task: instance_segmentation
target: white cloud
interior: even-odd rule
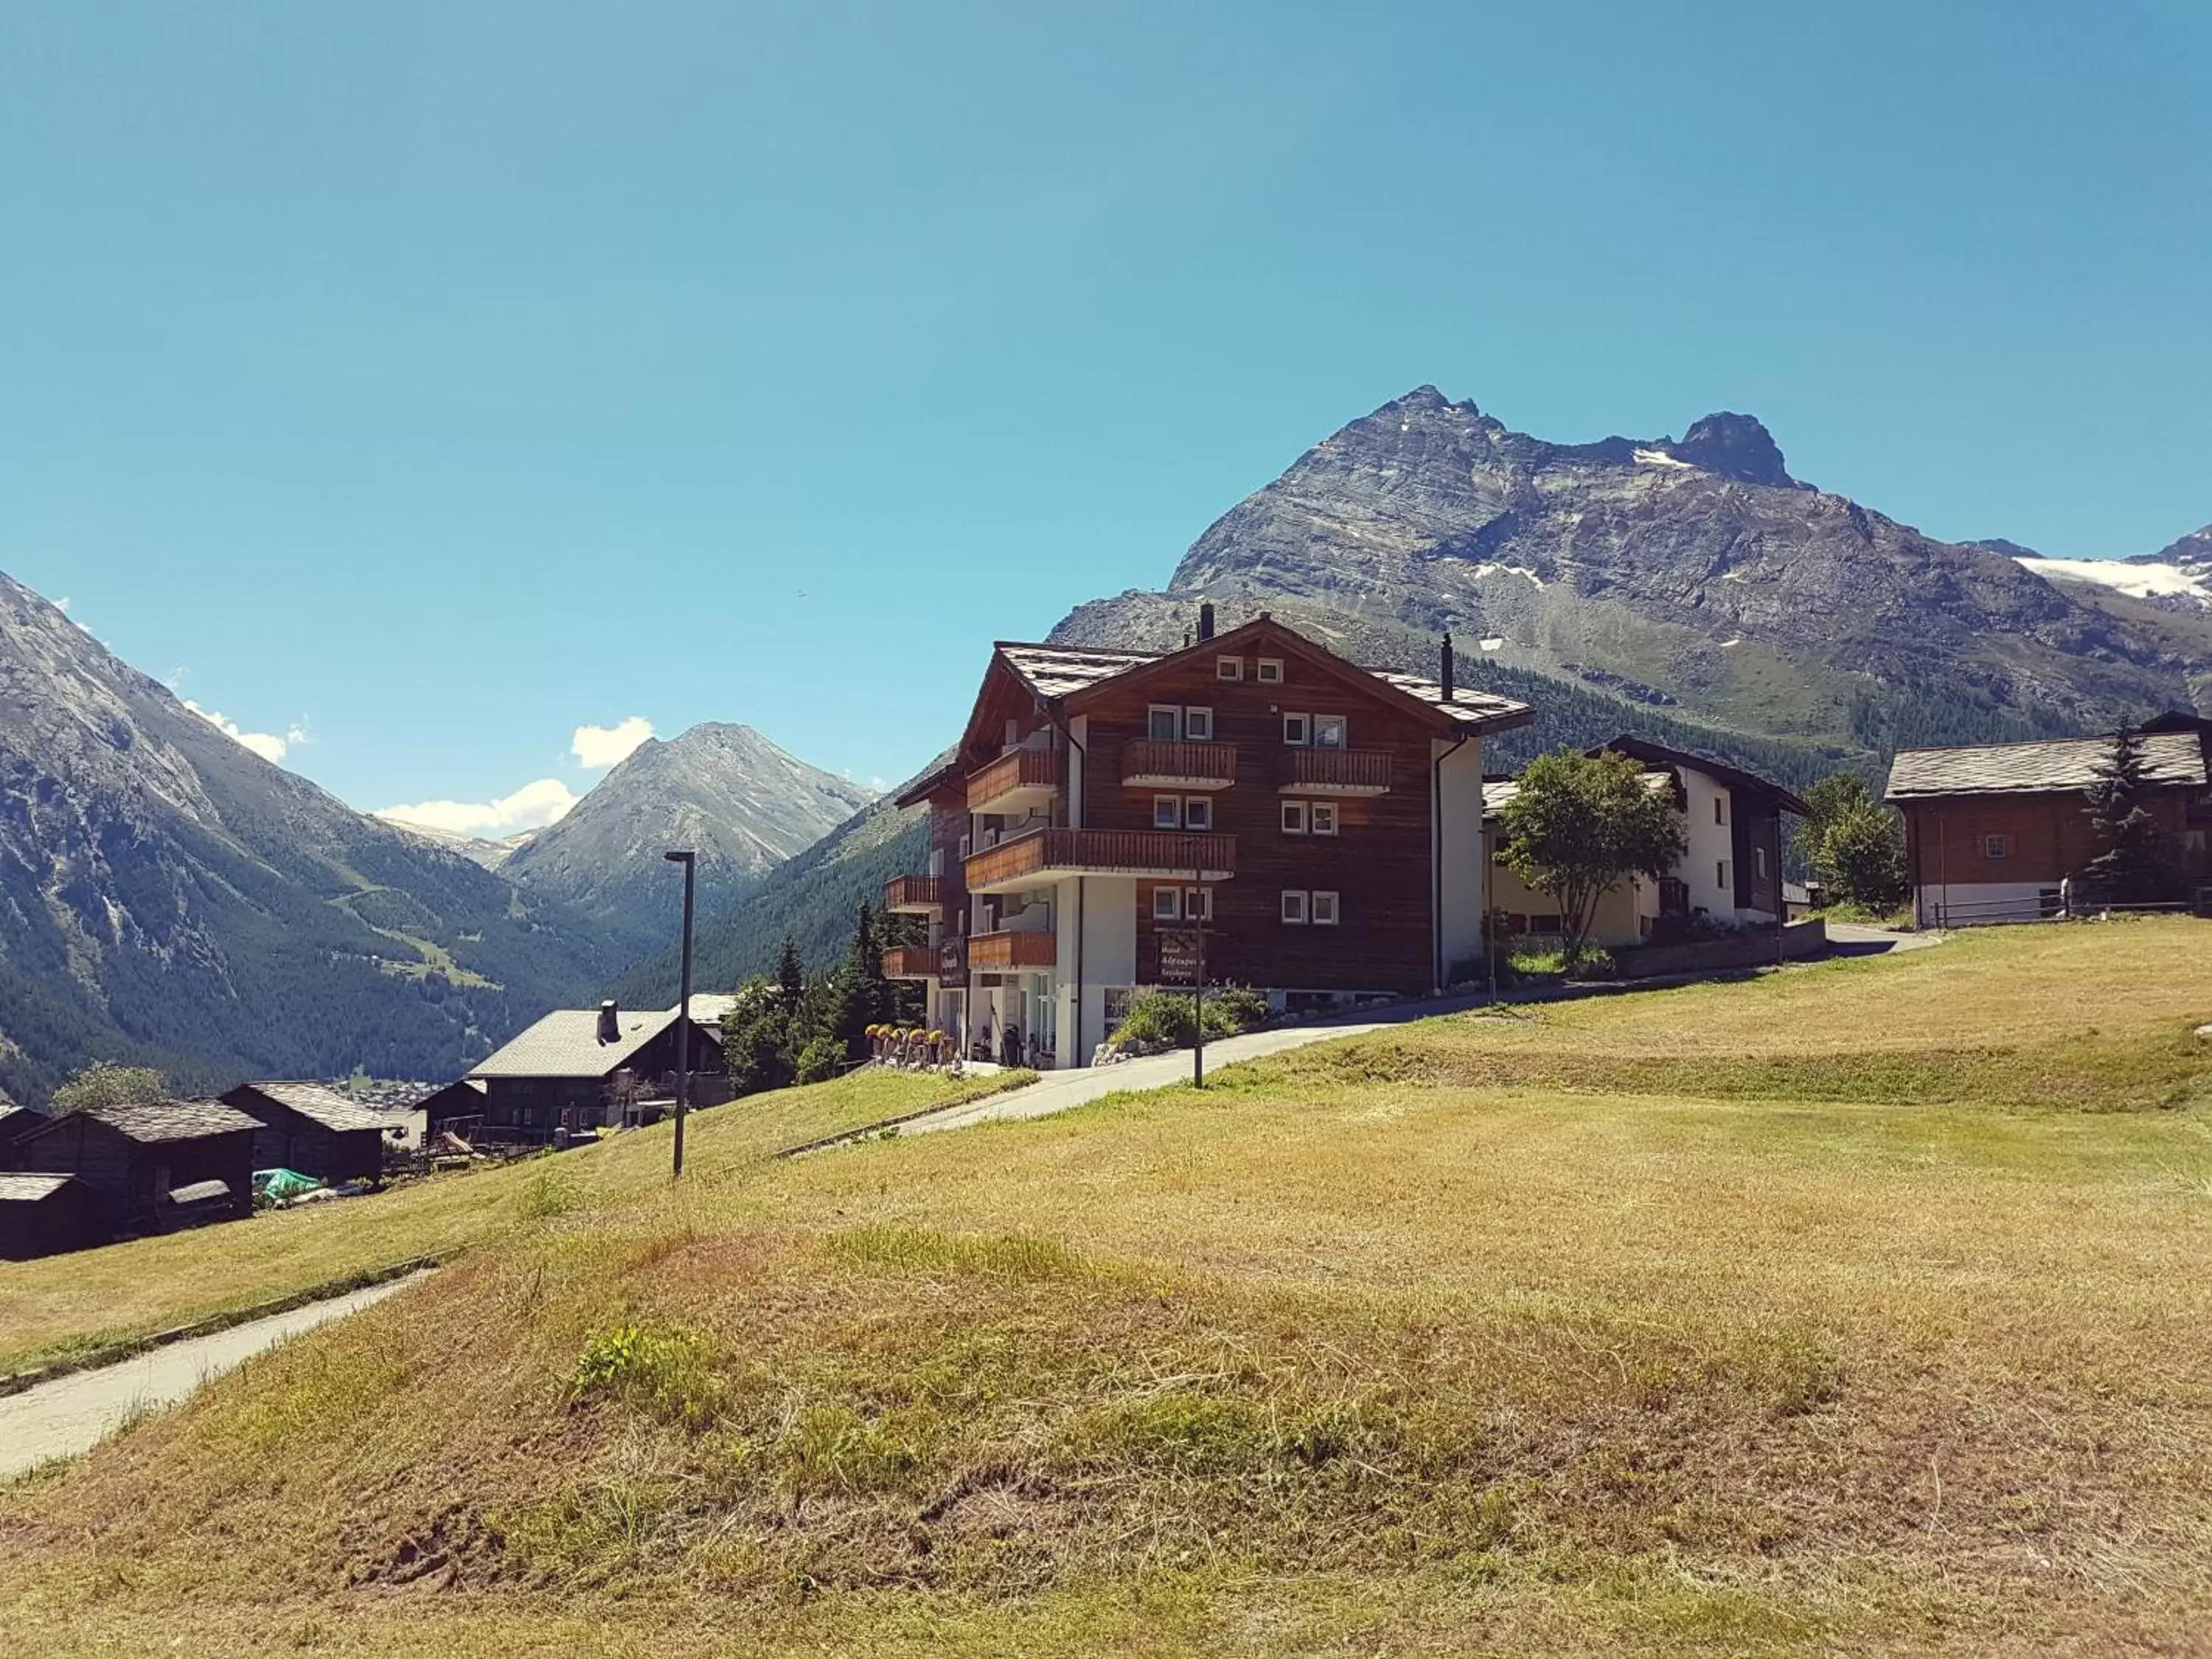
[[[652,722],[644,717],[633,715],[611,726],[580,726],[574,733],[570,751],[586,769],[601,769],[616,765],[655,734]]]
[[[209,722],[244,747],[271,763],[281,764],[292,746],[309,741],[304,720],[294,723],[283,735],[245,731],[219,712],[205,708],[188,698],[182,702],[185,708]]]
[[[560,779],[546,778],[533,781],[502,799],[483,802],[465,802],[441,799],[378,809],[373,815],[386,820],[461,835],[495,837],[543,828],[558,821],[574,807],[578,799]]]

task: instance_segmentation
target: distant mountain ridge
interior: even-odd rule
[[[873,799],[872,791],[797,759],[746,725],[707,722],[669,740],[649,739],[621,762],[563,817],[518,845],[500,866],[501,873],[531,893],[572,905],[628,941],[665,939],[681,881],[663,856],[669,848],[696,849],[701,912],[726,904],[783,861],[806,849]]]
[[[247,1076],[331,1076],[362,1066],[386,1076],[451,1077],[548,1006],[588,994],[618,963],[602,932],[563,905],[532,900],[468,859],[355,811],[313,784],[264,760],[112,654],[51,603],[0,574],[0,1087],[36,1104],[68,1071],[95,1057],[145,1060],[171,1070],[180,1087],[204,1087]]]
[[[1559,444],[1528,436],[1425,385],[1342,428],[1219,519],[1192,544],[1161,593],[1130,592],[1078,607],[1052,633],[1058,641],[1162,647],[1179,643],[1200,598],[1215,600],[1225,625],[1263,608],[1376,664],[1426,669],[1443,631],[1457,633],[1464,661],[1568,681],[1620,700],[1624,721],[1659,708],[1723,731],[1863,755],[1891,745],[1900,730],[1936,726],[1954,740],[2086,729],[2166,706],[2212,706],[2212,621],[2043,576],[2011,552],[1944,542],[1792,477],[1771,434],[1752,416],[1725,412],[1696,422],[1682,437]]]

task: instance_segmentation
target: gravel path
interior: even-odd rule
[[[54,1457],[73,1455],[88,1449],[137,1413],[175,1405],[208,1381],[288,1338],[356,1311],[428,1277],[428,1270],[198,1338],[166,1345],[113,1365],[72,1374],[0,1400],[0,1480],[9,1479]]]

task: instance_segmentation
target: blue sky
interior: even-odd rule
[[[2212,519],[2212,9],[2198,4],[1204,5],[438,3],[348,8],[13,5],[0,17],[0,568],[50,595],[125,656],[249,732],[291,737],[285,761],[362,807],[582,789],[617,743],[577,732],[730,718],[864,781],[911,771],[956,730],[992,637],[1039,635],[1083,599],[1160,583],[1206,523],[1332,428],[1425,380],[1544,437],[1659,434],[1722,407],[1764,417],[1800,474],[1948,538],[2002,534],[2065,557],[2144,552]]]

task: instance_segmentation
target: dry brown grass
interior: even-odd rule
[[[697,1655],[740,1653],[2195,1652],[2212,1631],[2212,1138],[2200,1107],[2085,1112],[2010,1086],[1991,1103],[1699,1098],[1650,1087],[1482,1088],[1454,1079],[1485,1054],[1642,1055],[1702,1021],[1713,1052],[1756,1060],[1832,1028],[1841,1051],[1936,1049],[1935,998],[1974,1044],[2023,1059],[2090,1026],[2195,1101],[2204,1064],[2140,1058],[2212,995],[2203,933],[2154,927],[1993,935],[1911,958],[1503,1020],[1439,1022],[1393,1040],[1434,1060],[1364,1083],[1324,1056],[1035,1122],[874,1144],[785,1164],[732,1157],[676,1193],[650,1182],[527,1219],[431,1283],[255,1362],[60,1474],[0,1498],[0,1624],[41,1653],[253,1652]]]
[[[584,1151],[403,1185],[367,1198],[258,1216],[250,1221],[23,1263],[0,1263],[0,1374],[192,1322],[260,1304],[419,1256],[446,1256],[496,1238],[549,1211],[618,1202],[665,1180],[671,1151],[665,1135],[623,1137]],[[948,1080],[903,1074],[862,1073],[827,1085],[747,1100],[696,1115],[687,1127],[687,1157],[702,1176],[753,1162],[781,1146],[1001,1086],[998,1079]]]

